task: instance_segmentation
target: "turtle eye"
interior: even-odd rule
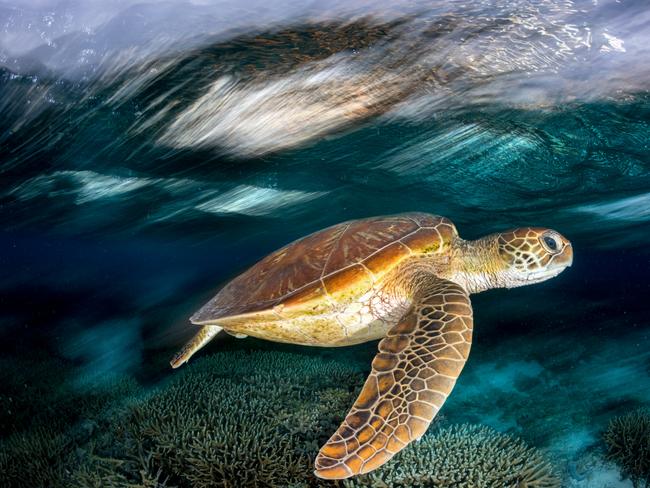
[[[541,241],[542,245],[547,251],[554,254],[560,251],[562,244],[560,239],[558,235],[554,233],[547,233],[542,236]]]

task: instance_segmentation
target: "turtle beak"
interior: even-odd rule
[[[573,262],[573,251],[572,244],[568,241],[566,241],[563,249],[561,253],[554,258],[554,264],[562,266],[565,268],[572,266]]]
[[[573,248],[571,242],[559,233],[552,231],[559,244],[561,245],[559,252],[552,254],[548,268],[554,270],[559,274],[559,273],[573,264]]]
[[[567,240],[563,238],[563,246],[561,251],[551,257],[551,260],[548,264],[545,269],[536,271],[528,274],[526,281],[529,282],[541,282],[557,276],[573,264],[573,249],[571,243]]]

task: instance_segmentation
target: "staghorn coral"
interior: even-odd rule
[[[139,438],[156,463],[182,487],[235,486],[328,486],[327,482],[314,478],[311,463],[320,445],[338,424],[356,395],[364,374],[344,363],[338,363],[286,353],[257,353],[252,359],[247,353],[222,353],[198,361],[163,390],[132,410],[131,426],[135,426],[134,437]],[[394,461],[368,476],[345,481],[346,487],[378,487],[423,486],[440,487],[559,488],[560,482],[550,466],[537,451],[526,446],[522,441],[481,426],[465,425],[438,430],[404,450]]]
[[[54,418],[57,424],[71,425],[76,422],[93,416],[104,410],[106,406],[130,395],[139,395],[140,387],[132,377],[124,375],[105,376],[99,383],[80,373],[70,363],[55,359],[45,359],[41,362],[32,359],[18,357],[7,359],[0,359],[0,382],[2,386],[0,393],[0,437],[6,437],[12,434],[28,430],[35,425],[50,426]]]
[[[10,481],[2,487],[24,487],[191,488],[256,486],[303,488],[333,486],[331,482],[314,478],[312,462],[319,448],[339,424],[355,398],[366,375],[363,362],[328,360],[319,355],[311,356],[282,352],[224,352],[202,358],[173,375],[171,379],[146,392],[130,379],[102,387],[76,387],[76,401],[84,410],[83,419],[70,423],[68,419],[35,429],[30,436],[14,434],[0,444],[0,471]],[[469,425],[433,430],[420,441],[409,446],[392,461],[371,475],[345,481],[347,487],[429,486],[435,488],[487,487],[552,488],[559,486],[549,467],[537,452],[520,441],[483,427]],[[120,392],[118,397],[110,397],[105,388]]]
[[[345,488],[371,487],[376,488],[403,487],[460,488],[560,488],[560,480],[553,470],[551,466],[537,450],[529,447],[521,440],[507,435],[501,434],[488,427],[469,424],[460,424],[440,429],[428,433],[418,442],[412,444],[397,455],[390,463],[367,475],[344,481]]]
[[[17,387],[6,402],[25,406],[25,415],[14,419],[8,411],[6,425],[10,435],[0,441],[0,485],[8,487],[123,487],[140,488],[230,486],[314,486],[320,481],[313,477],[311,462],[319,446],[341,420],[364,378],[360,369],[348,364],[294,354],[234,352],[220,354],[198,361],[163,385],[145,392],[129,377],[94,385],[74,372],[66,371],[66,378],[46,379],[54,386],[49,389],[49,407],[37,402],[29,410],[29,394],[39,389],[48,390],[48,384],[37,384],[24,394]],[[31,413],[34,425],[29,426],[25,420]]]
[[[71,475],[67,477],[70,486],[77,486],[87,488],[176,488],[166,483],[168,480],[164,476],[161,469],[155,467],[151,455],[140,455],[138,459],[131,460],[136,464],[133,464],[128,460],[106,458],[90,453]]]
[[[318,358],[285,353],[254,353],[235,352],[219,354],[201,359],[176,376],[167,386],[146,400],[131,406],[123,437],[139,445],[151,455],[152,462],[180,486],[193,488],[249,486],[313,486],[320,483],[312,474],[312,461],[320,444],[342,418],[363,380],[363,374],[355,367]]]
[[[71,442],[62,432],[61,424],[49,426],[39,425],[27,432],[14,434],[3,440],[0,444],[0,475],[1,485],[7,488],[64,486],[64,482],[66,474],[65,467],[72,455]]]
[[[635,488],[650,487],[650,410],[646,408],[641,408],[627,414],[613,418],[610,422],[604,436],[607,447],[607,457],[618,464],[623,475],[631,479]]]
[[[119,376],[104,379],[101,384],[95,385],[82,381],[71,382],[65,378],[73,369],[64,363],[52,361],[43,365],[32,364],[27,360],[18,360],[5,371],[7,383],[6,392],[0,395],[0,405],[4,409],[1,416],[4,436],[0,437],[0,486],[8,488],[24,488],[86,486],[71,482],[71,472],[84,462],[77,455],[80,449],[98,435],[98,424],[104,416],[110,418],[115,414],[114,410],[124,399],[139,396],[140,388],[131,377]]]

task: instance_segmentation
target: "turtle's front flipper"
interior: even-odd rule
[[[473,325],[471,304],[468,295],[462,287],[450,281],[433,278],[416,295],[412,308],[379,344],[379,352],[373,360],[371,373],[353,407],[337,431],[321,449],[315,461],[315,475],[327,479],[340,479],[371,471],[383,464],[412,441],[421,437],[453,388],[469,354]]]
[[[222,327],[216,326],[209,325],[205,326],[202,326],[198,333],[174,356],[170,362],[172,368],[178,368],[189,360],[193,354],[203,347],[219,333],[222,331]]]

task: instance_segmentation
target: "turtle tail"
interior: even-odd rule
[[[222,331],[222,327],[210,325],[207,325],[202,327],[196,335],[174,356],[170,362],[171,366],[175,369],[188,362],[192,355],[202,348],[220,332]]]

